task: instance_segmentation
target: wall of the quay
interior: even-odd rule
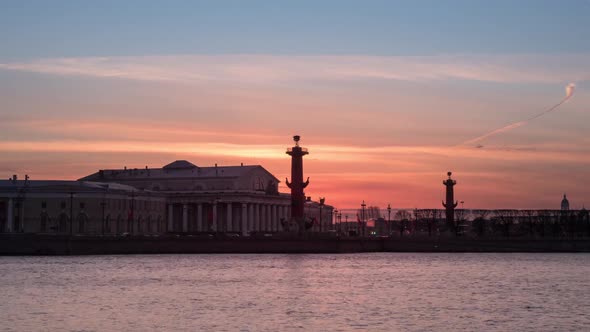
[[[0,255],[73,255],[104,254],[155,254],[178,253],[345,253],[368,252],[590,252],[590,239],[581,238],[577,239],[480,239],[458,238],[391,239],[385,238],[362,239],[316,238],[309,239],[291,238],[219,238],[200,236],[166,236],[156,237],[138,236],[134,237],[42,235],[26,234],[2,234],[0,238]]]

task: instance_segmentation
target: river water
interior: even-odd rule
[[[308,255],[166,255],[43,257],[0,257],[0,331],[350,331],[355,330],[388,331],[590,331],[590,254],[448,254],[370,253],[372,254]]]

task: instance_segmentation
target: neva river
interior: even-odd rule
[[[41,257],[0,257],[0,331],[326,331],[370,330],[376,331],[590,331],[590,254],[425,254],[377,253],[341,255],[176,255]]]

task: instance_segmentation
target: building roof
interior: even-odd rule
[[[114,183],[105,183],[85,181],[57,180],[0,180],[0,192],[12,192],[16,190],[39,191],[61,191],[65,192],[69,191],[74,192],[89,192],[98,191],[102,192],[106,191],[137,192],[139,190],[131,186]]]
[[[236,178],[244,176],[255,169],[260,169],[270,175],[277,181],[279,181],[275,176],[259,165],[223,166],[199,167],[185,160],[178,160],[159,168],[131,169],[127,168],[121,169],[105,169],[84,177],[78,180],[85,181],[102,181],[106,180],[115,181],[118,179],[123,179],[127,180],[136,179],[189,178]]]

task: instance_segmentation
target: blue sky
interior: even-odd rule
[[[352,54],[375,55],[419,55],[477,53],[573,53],[589,51],[588,33],[590,29],[590,0],[558,1],[345,1],[88,1],[20,1],[4,0],[0,5],[0,59],[9,60],[44,57],[180,54],[225,54],[229,53],[268,54]]]

